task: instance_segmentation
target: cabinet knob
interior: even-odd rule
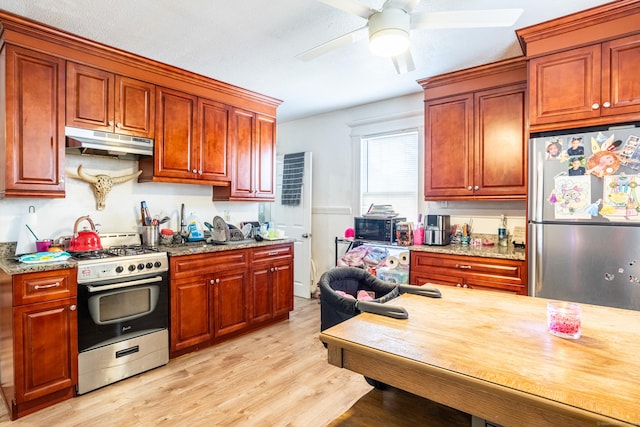
[[[196,174],[198,172],[196,171],[198,170],[194,169],[193,168],[192,173]]]
[[[114,126],[114,122],[110,120],[109,122],[108,120],[108,125],[110,126]]]
[[[274,268],[272,268],[274,267],[270,268],[270,272],[274,272]]]
[[[596,110],[600,108],[598,107],[600,107],[598,103],[593,103],[595,104],[591,104],[593,105],[591,106],[593,110]]]
[[[456,287],[461,287],[461,285],[462,284],[458,283],[457,282]]]
[[[198,174],[201,175],[202,175],[203,171],[202,170],[198,170]]]
[[[604,102],[603,105],[604,108],[609,108],[611,107],[611,103],[609,102]]]
[[[219,284],[220,283],[220,279],[218,277],[215,281],[216,284]]]
[[[479,190],[479,186],[476,185],[474,188],[474,190],[477,190],[475,191]]]
[[[469,285],[465,284],[464,283],[463,288],[468,288],[468,286]]]
[[[473,189],[473,187],[472,186],[468,186],[467,189],[468,191],[472,191]]]
[[[122,126],[123,125],[119,122],[117,122],[116,125],[117,128],[121,128]]]
[[[69,310],[71,311],[75,311],[77,307],[75,306],[77,305],[73,304],[69,306]]]
[[[211,286],[212,285],[216,283],[215,282],[212,278],[210,281]]]

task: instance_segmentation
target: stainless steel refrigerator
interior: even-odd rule
[[[640,123],[635,125],[586,130],[582,132],[539,134],[529,142],[529,240],[528,249],[529,271],[529,294],[533,296],[629,309],[640,310]]]

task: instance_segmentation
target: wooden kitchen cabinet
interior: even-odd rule
[[[155,104],[155,85],[142,81],[123,76],[108,71],[68,61],[67,65],[66,82],[66,122],[67,126],[77,127],[101,131],[148,138],[154,138]]]
[[[231,150],[231,178],[230,186],[213,187],[213,200],[258,201],[274,201],[275,173],[275,138],[276,124],[274,118],[249,111],[235,108],[231,112],[230,122]]]
[[[637,71],[640,67],[640,34],[608,42],[535,58],[530,60],[529,78],[531,90],[530,107],[530,123],[534,125],[555,124],[561,122],[570,122],[565,127],[580,127],[595,124],[631,121],[640,118],[640,96],[638,92],[640,85],[640,76]]]
[[[0,153],[3,164],[3,175],[0,179],[0,197],[34,197],[63,198],[65,194],[64,165],[65,154],[64,119],[65,62],[62,58],[27,49],[9,44],[5,44],[0,67],[4,69],[4,79],[0,79],[4,86],[0,91],[0,102],[3,106],[3,114],[0,120],[4,121],[0,128],[4,128],[0,144]]]
[[[171,304],[170,357],[174,358],[187,352],[197,350],[274,322],[287,319],[293,307],[293,243],[272,245],[182,256],[170,256],[170,294]]]
[[[460,71],[420,81],[425,93],[425,200],[500,199],[526,199],[526,143],[527,139],[526,120],[526,68],[524,60],[520,58]]]
[[[260,322],[286,315],[293,310],[293,248],[292,244],[281,245],[254,249],[252,253],[252,273],[251,278],[252,300],[252,307],[251,318],[252,322]]]
[[[229,106],[172,89],[159,87],[156,96],[157,101],[156,136],[153,159],[145,158],[140,160],[140,167],[144,170],[139,181],[152,181],[217,185],[228,185],[229,175],[228,159],[230,142],[228,134]]]
[[[68,269],[21,274],[12,276],[0,274],[0,290],[2,294],[0,312],[1,323],[4,330],[0,344],[2,389],[12,420],[74,396],[78,373],[77,362],[78,350],[76,298],[77,286],[75,269]]]
[[[428,283],[433,283],[467,288],[488,290],[513,293],[523,295],[528,294],[527,270],[526,261],[499,258],[477,257],[424,252],[420,251],[411,251],[410,272],[410,284],[419,286]]]
[[[521,29],[516,32],[529,62],[528,82],[529,86],[529,112],[530,128],[532,132],[614,124],[640,120],[640,76],[638,72],[640,65],[640,30],[637,24],[640,19],[640,7],[637,2],[621,1],[611,3]]]

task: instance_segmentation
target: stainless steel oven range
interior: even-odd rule
[[[130,233],[112,233],[99,235],[104,250],[72,254],[78,265],[78,380],[77,393],[82,394],[165,364],[169,358],[169,337],[168,333],[169,311],[168,280],[168,259],[166,253],[140,246],[140,235]]]

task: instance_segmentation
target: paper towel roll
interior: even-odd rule
[[[399,259],[393,256],[390,256],[386,258],[386,263],[389,269],[394,269],[398,267],[399,265]]]
[[[410,254],[407,250],[407,252],[403,252],[399,254],[398,259],[399,257],[399,263],[403,266],[409,265],[410,261]]]
[[[36,248],[35,243],[36,239],[27,228],[27,224],[35,234],[38,235],[38,217],[34,208],[32,213],[30,208],[30,212],[20,217],[18,223],[18,234],[16,248],[16,255],[36,252]]]

